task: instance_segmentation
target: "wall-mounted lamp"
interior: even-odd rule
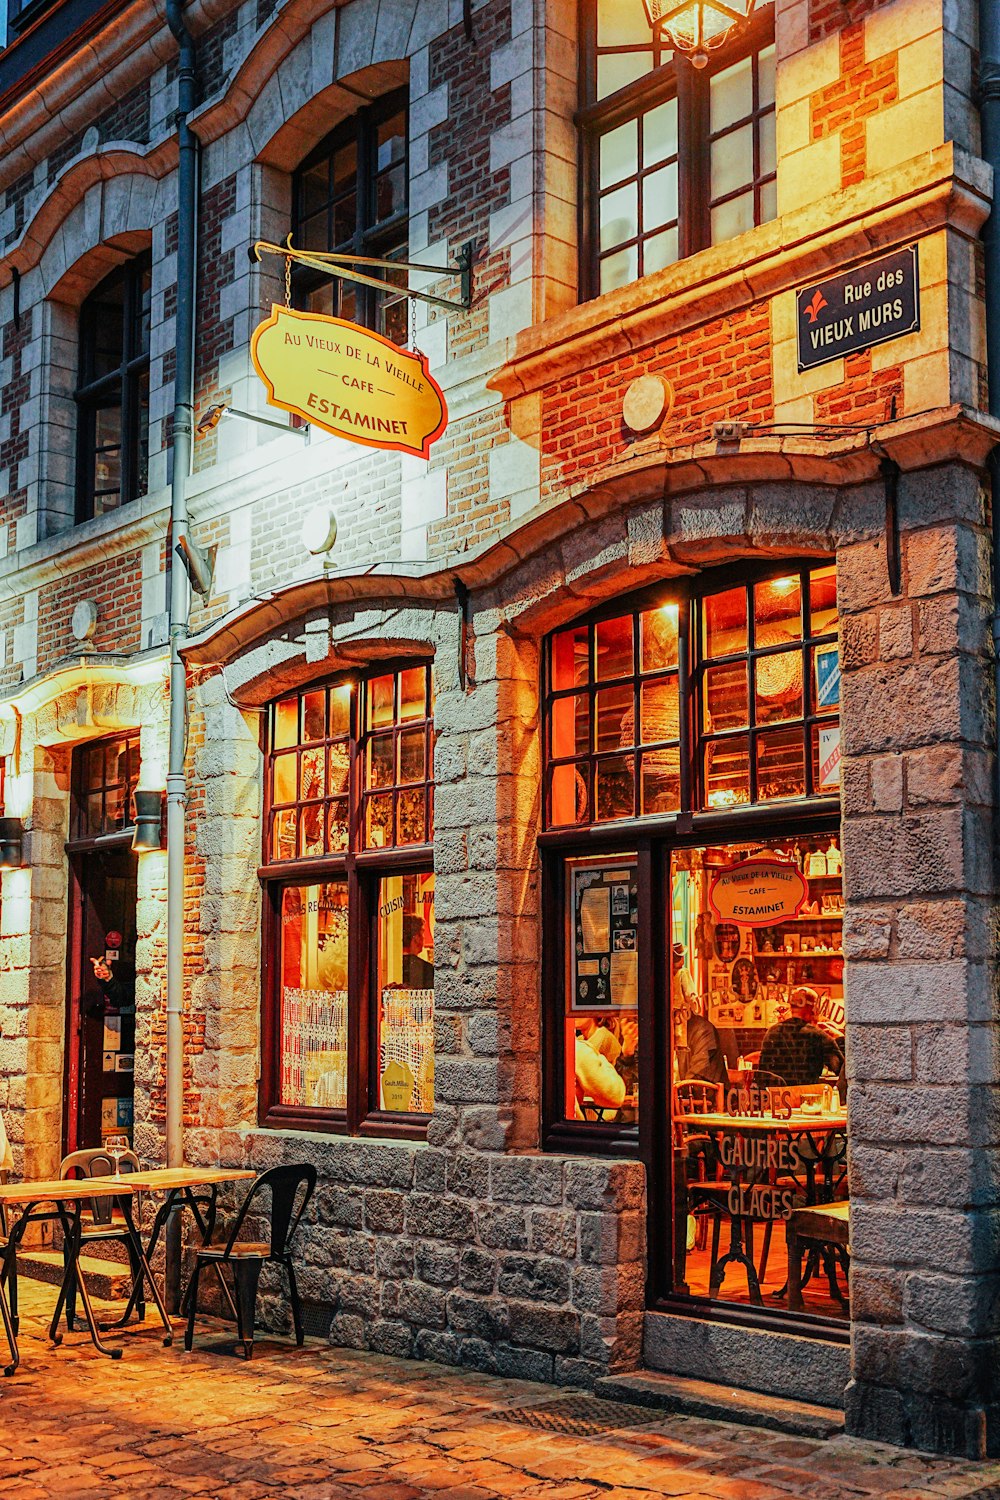
[[[709,52],[721,45],[748,22],[758,0],[643,0],[649,24],[664,45],[687,56],[695,67],[702,68],[707,64]]]
[[[21,868],[26,864],[25,852],[25,835],[22,819],[3,816],[0,820],[0,870]]]
[[[132,842],[132,849],[138,852],[159,852],[163,847],[161,833],[161,810],[163,793],[158,790],[138,790],[133,793],[134,815],[134,832]]]

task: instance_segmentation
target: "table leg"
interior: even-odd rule
[[[0,1277],[0,1320],[2,1320],[11,1359],[4,1368],[4,1375],[9,1376],[13,1375],[19,1365],[19,1353],[16,1336],[16,1327],[8,1302],[4,1284],[6,1278],[8,1259],[11,1247],[9,1240],[4,1255],[4,1267]]]
[[[788,1310],[799,1311],[803,1306],[801,1288],[801,1245],[790,1219],[786,1223],[786,1235],[788,1270],[787,1279],[788,1298]]]
[[[148,1281],[153,1300],[165,1331],[164,1346],[169,1346],[172,1342],[172,1328],[167,1315],[131,1213],[131,1206],[127,1200],[122,1200],[122,1209],[131,1248],[131,1257],[134,1269],[134,1282],[128,1307],[141,1300],[144,1281]],[[127,1308],[125,1320],[104,1327],[120,1327],[128,1316]]]

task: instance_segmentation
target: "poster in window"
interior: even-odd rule
[[[638,889],[635,867],[616,861],[607,865],[590,865],[572,870],[570,887],[571,927],[570,955],[571,1009],[578,1011],[607,1008],[636,1009],[638,998],[637,907]]]

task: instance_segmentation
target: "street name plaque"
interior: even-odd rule
[[[797,319],[798,368],[801,372],[919,330],[920,324],[918,246],[912,245],[855,269],[802,288],[797,292]]]

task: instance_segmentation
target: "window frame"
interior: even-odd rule
[[[148,492],[148,389],[146,410],[147,472],[144,486],[141,481],[140,466],[142,404],[138,393],[143,376],[150,374],[150,339],[147,335],[146,348],[135,334],[142,324],[143,280],[149,275],[151,296],[152,255],[148,250],[123,262],[98,283],[81,303],[77,327],[77,378],[74,396],[77,414],[76,517],[77,525],[120,508]],[[98,512],[95,478],[97,416],[107,398],[118,394],[120,478],[118,504]],[[93,362],[99,308],[97,300],[103,291],[118,280],[124,282],[122,357],[117,367],[98,377],[90,373]]]
[[[382,877],[433,872],[433,659],[408,657],[377,662],[362,671],[347,671],[299,686],[271,701],[263,727],[264,779],[263,818],[263,862],[257,870],[262,889],[261,972],[261,1063],[258,1090],[258,1124],[263,1128],[291,1129],[385,1139],[424,1140],[431,1115],[413,1112],[405,1114],[379,1109],[377,1069],[378,1051],[378,884]],[[346,880],[348,904],[347,987],[348,1000],[346,1105],[343,1109],[281,1102],[281,893],[288,887],[301,887],[339,879]],[[272,796],[273,726],[277,704],[294,695],[300,703],[305,694],[353,683],[350,711],[349,836],[347,849],[281,861],[272,856]],[[414,722],[426,726],[428,738],[427,763],[429,795],[426,826],[429,837],[425,843],[369,848],[363,847],[364,764],[369,735],[365,704],[368,682],[392,674],[396,679],[393,695],[398,695],[398,673],[422,667],[427,675],[425,703],[427,718]]]
[[[678,112],[678,250],[677,263],[712,245],[710,211],[711,140],[709,134],[710,82],[715,75],[774,44],[774,4],[764,4],[730,42],[710,52],[707,66],[698,70],[682,56],[672,56],[629,84],[602,99],[597,99],[597,0],[580,0],[579,21],[581,42],[576,122],[579,139],[578,204],[580,302],[586,302],[603,295],[600,285],[600,238],[598,211],[600,196],[600,139],[611,130],[676,97]],[[754,72],[754,178],[753,183],[755,228],[760,226],[759,212],[761,187],[776,177],[776,172],[757,180],[759,154],[756,68]],[[642,278],[642,235],[638,236],[637,280]],[[637,161],[635,181],[641,181],[642,169]]]
[[[410,183],[409,90],[405,84],[365,105],[335,127],[295,168],[292,175],[291,229],[294,246],[302,248],[302,228],[308,217],[302,213],[304,175],[320,163],[331,160],[336,151],[352,143],[357,151],[355,231],[348,239],[324,245],[323,249],[367,257],[390,258],[403,240],[403,258],[408,257],[410,206]],[[379,127],[401,110],[406,120],[403,161],[403,177],[406,195],[404,207],[382,220],[376,218],[377,136]],[[356,299],[354,323],[384,334],[383,316],[386,294],[360,283],[345,282],[335,277],[333,289],[335,310],[345,287],[351,288]],[[331,283],[329,275],[296,263],[292,269],[292,306],[302,308],[309,294]],[[328,221],[334,200],[331,192],[326,205]],[[333,316],[344,317],[338,309]]]
[[[83,850],[114,841],[132,840],[135,826],[133,798],[141,771],[140,730],[132,729],[86,742],[75,747],[71,765],[71,799],[69,837],[66,846],[68,850]],[[125,778],[122,782],[103,780],[93,786],[88,786],[88,763],[93,752],[98,751],[105,756],[109,746],[120,744],[126,757]],[[107,793],[119,789],[123,792],[124,821],[120,827],[106,827]],[[87,800],[100,792],[103,813],[101,831],[95,834],[88,831],[87,818]]]

